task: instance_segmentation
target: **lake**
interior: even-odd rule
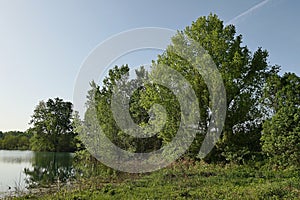
[[[41,184],[47,184],[58,180],[63,181],[67,180],[69,178],[74,174],[72,165],[73,157],[73,153],[64,153],[42,152],[25,151],[5,150],[0,150],[0,198],[4,196],[17,190],[25,191],[27,187],[35,186]]]

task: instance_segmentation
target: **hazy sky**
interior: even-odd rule
[[[113,35],[132,28],[151,27],[160,27],[180,30],[189,25],[200,16],[206,16],[210,13],[215,13],[225,22],[236,24],[237,33],[242,34],[244,43],[254,52],[260,46],[269,51],[270,55],[269,63],[281,65],[283,71],[291,71],[300,75],[300,40],[299,36],[300,26],[300,1],[294,0],[255,0],[251,1],[229,0],[224,1],[180,0],[128,0],[124,1],[108,0],[19,0],[0,0],[0,130],[4,131],[13,130],[26,130],[34,108],[40,100],[57,97],[72,101],[74,84],[82,63],[89,53],[101,42]]]

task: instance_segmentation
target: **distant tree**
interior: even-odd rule
[[[0,149],[11,150],[28,150],[30,145],[29,144],[29,140],[30,136],[27,134],[23,132],[19,131],[11,131],[3,133],[0,136]]]
[[[30,146],[30,141],[28,137],[26,136],[19,136],[18,141],[18,149],[23,150],[28,150]]]
[[[66,102],[59,98],[51,99],[46,102],[42,101],[37,105],[32,116],[30,123],[33,127],[29,131],[34,134],[31,140],[31,144],[32,150],[37,151],[49,151],[54,152],[71,151],[75,151],[75,138],[76,134],[73,132],[72,121],[72,116],[73,110],[71,102]]]
[[[18,141],[17,140],[17,136],[16,136],[9,134],[5,136],[3,140],[3,149],[10,150],[16,149]]]
[[[269,155],[275,163],[282,166],[293,165],[300,166],[300,77],[299,77],[292,73],[286,73],[281,77],[277,75],[270,78],[266,86],[265,93],[265,103],[270,110],[271,114],[271,118],[266,120],[263,125],[262,146],[263,151]]]

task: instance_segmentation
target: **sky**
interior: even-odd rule
[[[250,1],[230,0],[225,1],[183,0],[118,0],[25,0],[0,0],[0,131],[18,130],[24,131],[29,127],[28,123],[35,107],[39,101],[57,97],[72,101],[75,82],[83,62],[94,48],[111,36],[130,29],[148,27],[158,27],[176,30],[182,30],[201,16],[206,16],[212,13],[217,14],[225,24],[235,24],[237,33],[243,35],[243,42],[253,53],[259,46],[269,51],[269,65],[279,64],[282,68],[282,73],[290,71],[300,75],[300,63],[299,59],[300,47],[300,14],[298,10],[300,6],[300,1],[294,0],[254,0]],[[153,52],[146,55],[152,55],[141,59],[138,53],[129,57],[128,62],[144,64],[153,60],[158,52]]]

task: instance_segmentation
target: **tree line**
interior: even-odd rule
[[[211,104],[210,93],[205,81],[199,72],[195,70],[188,60],[179,55],[173,50],[178,46],[182,49],[190,49],[192,45],[189,39],[191,39],[203,47],[212,58],[223,79],[226,92],[226,118],[220,139],[210,153],[204,158],[208,162],[227,162],[244,163],[261,160],[268,158],[277,166],[300,165],[300,104],[300,79],[295,73],[285,73],[280,76],[280,66],[269,64],[268,59],[269,55],[268,51],[260,47],[256,51],[252,52],[243,44],[242,35],[236,33],[235,25],[225,26],[218,16],[212,14],[207,17],[200,17],[182,31],[178,31],[164,53],[158,56],[157,60],[153,62],[149,72],[142,67],[136,70],[135,79],[129,79],[129,65],[117,66],[109,71],[101,86],[91,81],[91,89],[88,94],[87,109],[82,124],[93,124],[95,119],[91,116],[97,111],[97,121],[106,135],[115,145],[132,152],[148,152],[160,149],[164,145],[168,144],[175,136],[179,127],[181,118],[178,99],[170,89],[155,83],[148,82],[144,84],[142,79],[159,74],[163,80],[171,77],[164,75],[161,65],[167,65],[181,74],[191,85],[199,101],[200,120],[197,126],[197,134],[191,146],[184,156],[197,160],[197,155],[209,127]],[[162,130],[155,135],[147,139],[134,137],[127,134],[116,123],[114,114],[111,108],[115,86],[122,87],[118,95],[128,100],[130,116],[138,126],[144,127],[151,123],[150,108],[157,103],[166,109],[167,117],[165,123],[159,120],[155,122],[164,124]],[[202,53],[196,48],[190,52],[195,58]],[[131,94],[131,88],[135,88],[138,84],[138,89]],[[180,84],[177,80],[173,80],[173,85]]]
[[[26,150],[30,149],[30,135],[20,131],[16,131],[2,132],[0,130],[0,149],[13,150]]]

